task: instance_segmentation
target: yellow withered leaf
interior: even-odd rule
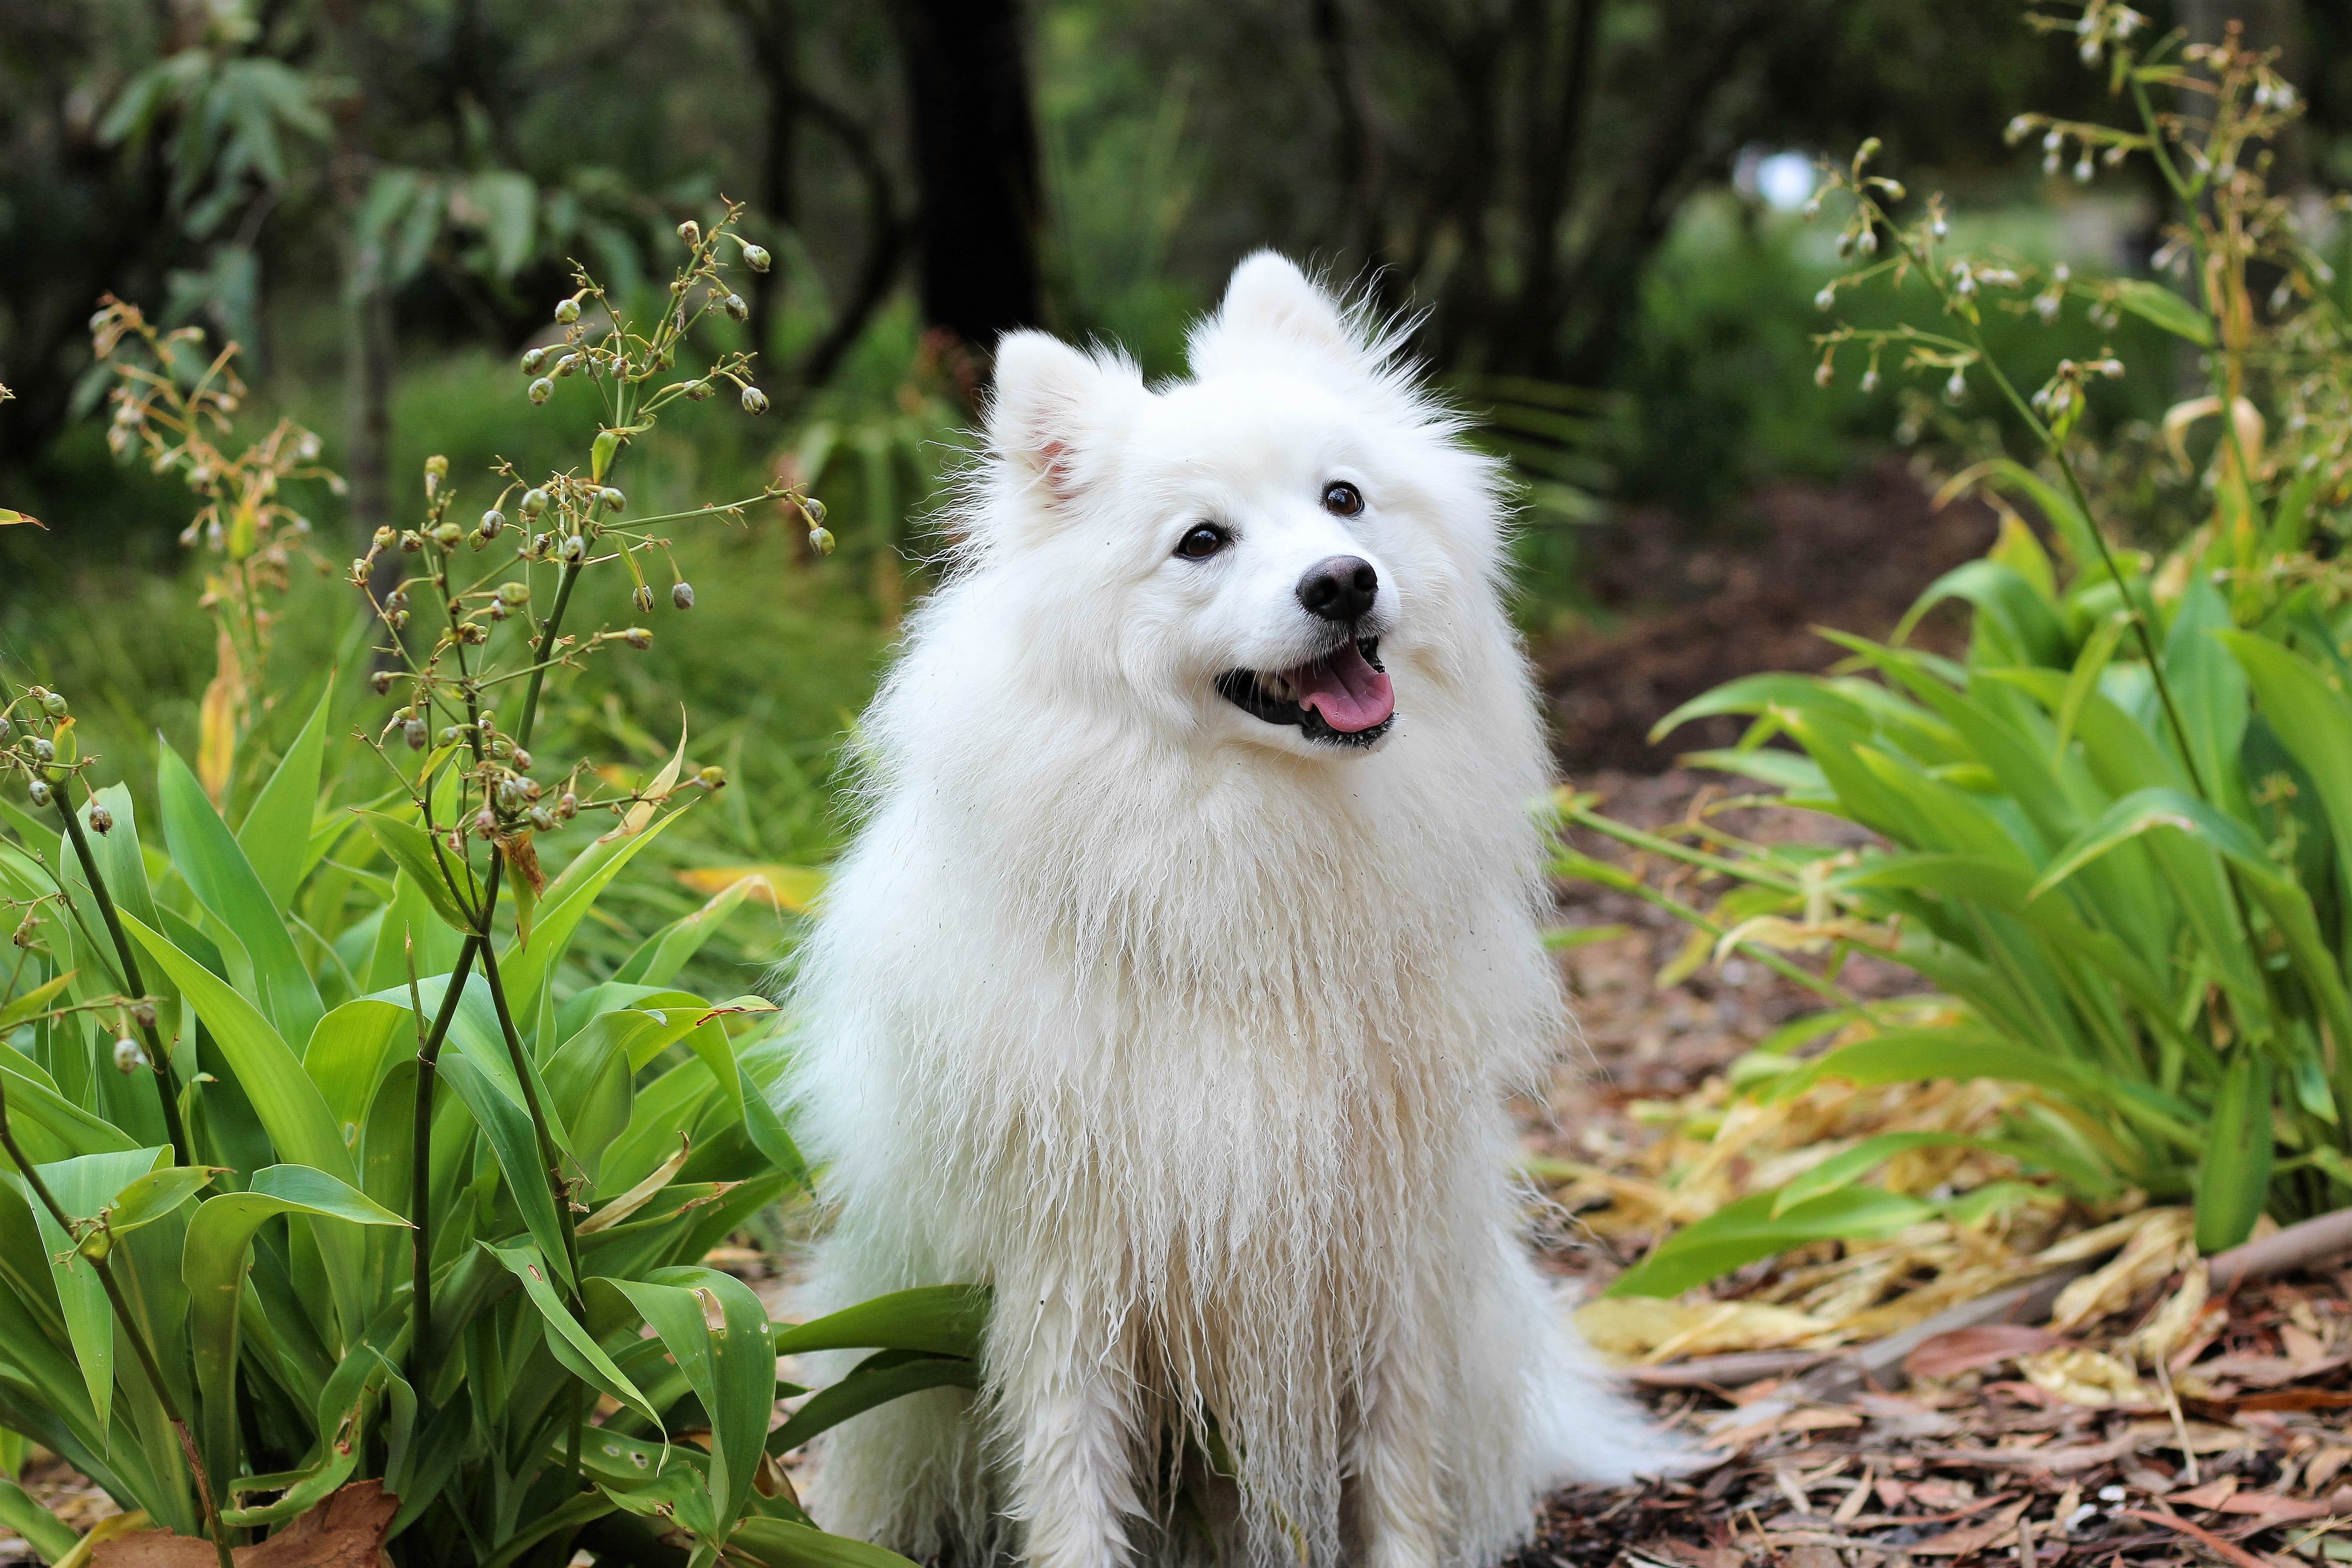
[[[678,881],[690,890],[712,897],[746,879],[757,879],[751,892],[779,909],[793,913],[805,913],[824,886],[825,874],[819,868],[772,863],[686,868],[676,873]]]

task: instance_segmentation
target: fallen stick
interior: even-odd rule
[[[1626,1369],[1624,1377],[1638,1386],[1659,1388],[1706,1386],[1729,1388],[1810,1369],[1835,1357],[1838,1352],[1822,1351],[1775,1350],[1733,1352],[1652,1366]]]
[[[2214,1291],[2226,1291],[2242,1282],[2286,1272],[2352,1249],[2352,1208],[2347,1208],[2286,1226],[2274,1234],[2220,1253],[2209,1261],[2209,1279]]]

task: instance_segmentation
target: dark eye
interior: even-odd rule
[[[1188,560],[1202,560],[1213,555],[1230,542],[1230,535],[1223,529],[1213,524],[1203,523],[1195,526],[1183,536],[1177,548],[1176,555]]]
[[[1322,494],[1322,503],[1327,510],[1337,516],[1350,517],[1357,515],[1363,510],[1364,500],[1360,491],[1353,485],[1345,481],[1335,481],[1327,485]]]

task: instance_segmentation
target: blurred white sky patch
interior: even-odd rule
[[[1817,173],[1811,154],[1795,151],[1772,151],[1757,145],[1741,150],[1735,162],[1734,184],[1742,195],[1761,201],[1777,211],[1790,212],[1801,207],[1816,189]]]

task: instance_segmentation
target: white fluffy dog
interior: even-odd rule
[[[1502,605],[1499,477],[1397,363],[1397,345],[1271,252],[1244,261],[1219,311],[1192,334],[1192,380],[1150,389],[1125,359],[1022,331],[1000,346],[987,456],[958,519],[969,541],[866,718],[872,812],[828,891],[796,993],[804,1021],[797,1113],[839,1215],[819,1254],[813,1308],[917,1285],[976,1280],[995,1289],[982,1388],[908,1397],[841,1427],[821,1459],[813,1507],[824,1526],[967,1568],[1016,1555],[1041,1568],[1111,1568],[1125,1562],[1484,1568],[1524,1539],[1548,1487],[1660,1468],[1670,1450],[1587,1359],[1519,1240],[1507,1089],[1536,1081],[1566,1032],[1560,987],[1538,935],[1546,902],[1533,805],[1550,775],[1528,669]]]

